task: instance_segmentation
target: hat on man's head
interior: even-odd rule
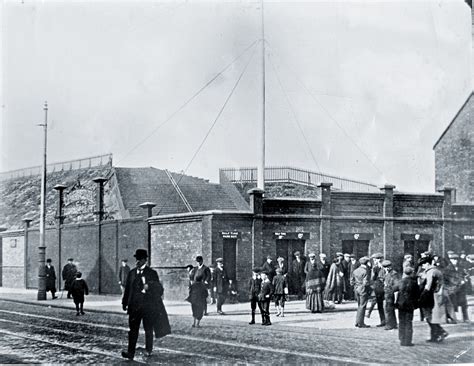
[[[82,277],[82,273],[79,271],[77,271],[75,275],[77,278],[81,278]]]
[[[260,273],[261,272],[261,268],[260,267],[256,267],[251,270],[256,273]]]
[[[337,252],[336,255],[336,257],[343,257],[343,253],[341,252]]]
[[[223,263],[224,262],[223,258],[217,258],[216,261],[218,263]]]
[[[404,257],[404,259],[413,258],[413,255],[411,254],[405,254]]]
[[[349,256],[350,258],[350,254],[348,253],[344,253],[344,256]]]
[[[276,273],[281,274],[283,273],[283,270],[281,268],[277,268],[276,271]]]
[[[316,257],[315,253],[309,253],[308,257],[309,255],[310,259],[312,257]]]
[[[265,270],[264,270],[259,273],[264,274],[268,276],[269,274],[269,272]]]
[[[353,254],[350,254],[350,258],[355,258],[357,257]]]
[[[457,254],[451,254],[449,257],[449,259],[459,259],[459,255]]]
[[[378,259],[382,259],[384,257],[382,253],[378,252],[377,252],[373,254],[372,253],[371,258]]]
[[[200,256],[197,256],[195,260],[198,262],[203,262],[203,257],[199,255]]]
[[[279,262],[283,262],[284,260],[284,258],[280,256],[280,257],[277,258],[278,263]]]
[[[128,259],[122,259],[122,262],[128,262]]]
[[[462,251],[461,249],[460,254],[466,254],[466,253],[463,249]]]
[[[450,250],[446,252],[448,256],[455,253],[453,252],[455,251]]]
[[[392,266],[392,262],[389,260],[383,260],[385,261],[381,261],[383,262],[381,263],[383,267],[390,267]]]
[[[418,263],[420,266],[426,263],[431,263],[433,259],[431,256],[425,256],[427,257],[423,257],[418,260]]]
[[[365,264],[364,265],[368,263],[370,259],[368,257],[364,256],[365,257],[361,257],[359,260],[359,263],[361,264]]]
[[[326,254],[324,253],[320,253],[319,256],[322,257],[326,258]]]
[[[414,271],[414,269],[412,267],[408,266],[404,268],[403,273],[407,275],[411,275]]]
[[[72,258],[68,258],[68,261],[74,261],[74,259]]]
[[[271,255],[267,255],[267,259],[269,259],[273,260],[272,256]]]
[[[52,261],[49,257],[46,261],[47,263],[51,263]]]
[[[296,256],[300,256],[302,254],[298,251],[297,251],[293,254]]]
[[[134,255],[134,256],[137,260],[146,259],[148,258],[148,255],[147,250],[143,249],[137,249],[135,254]]]

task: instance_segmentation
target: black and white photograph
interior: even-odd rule
[[[1,31],[0,44],[0,364],[318,365],[407,364],[474,364],[474,26],[472,0],[8,0],[0,2]]]

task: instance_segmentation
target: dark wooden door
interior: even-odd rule
[[[353,254],[357,257],[355,258],[358,259],[364,256],[368,256],[369,241],[367,240],[343,240],[342,243],[342,252],[344,253]]]
[[[417,263],[423,252],[428,251],[429,245],[429,241],[425,240],[417,240],[419,241],[411,240],[408,240],[404,241],[404,254],[410,254],[412,255],[414,259],[414,263]]]
[[[236,245],[238,240],[236,239],[223,238],[223,253],[224,267],[226,270],[229,279],[236,280],[236,264],[237,250]]]
[[[294,254],[297,250],[300,252],[302,257],[304,255],[305,245],[305,240],[277,240],[276,253],[277,257],[283,257],[287,266],[288,270],[290,271],[292,267],[292,263],[295,258]]]

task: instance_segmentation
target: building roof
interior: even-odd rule
[[[450,123],[433,146],[434,150],[438,144],[454,123],[458,118],[462,112],[466,111],[474,106],[474,92],[471,92],[471,93],[466,100],[462,106],[456,114]]]
[[[114,168],[124,208],[128,211],[131,217],[138,216],[142,216],[145,212],[138,205],[144,202],[149,201],[156,203],[157,205],[153,210],[153,214],[163,215],[170,214],[185,213],[189,211],[184,202],[173,185],[166,171],[156,168],[150,167],[148,168]],[[236,210],[249,209],[243,200],[244,206],[239,202],[235,201],[222,185],[211,183],[204,179],[170,172],[171,175],[189,204],[193,211],[222,210]]]

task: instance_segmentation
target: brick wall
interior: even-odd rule
[[[434,148],[435,154],[435,189],[439,190],[445,187],[452,187],[456,189],[456,201],[464,203],[474,202],[474,169],[473,165],[474,157],[474,97],[471,93],[471,96],[447,129]]]
[[[88,284],[91,292],[97,292],[99,288],[99,264],[98,227],[97,223],[76,224],[64,225],[62,230],[61,263],[59,259],[58,232],[56,228],[46,228],[46,258],[51,258],[59,280],[60,280],[62,267],[66,264],[68,258],[72,257]],[[147,248],[147,239],[146,222],[142,219],[127,219],[129,220],[108,221],[103,223],[102,227],[101,276],[101,293],[120,294],[118,283],[118,265],[123,258],[133,259],[133,254],[137,248]],[[10,232],[1,232],[2,240],[2,285],[6,287],[24,287],[24,262],[26,256],[26,284],[27,288],[38,288],[38,255],[39,233],[38,227],[29,230],[25,257],[24,232],[17,232],[16,236],[21,240],[21,245],[17,243],[17,248],[11,248],[10,239],[14,233]],[[63,285],[62,279],[58,285]]]

